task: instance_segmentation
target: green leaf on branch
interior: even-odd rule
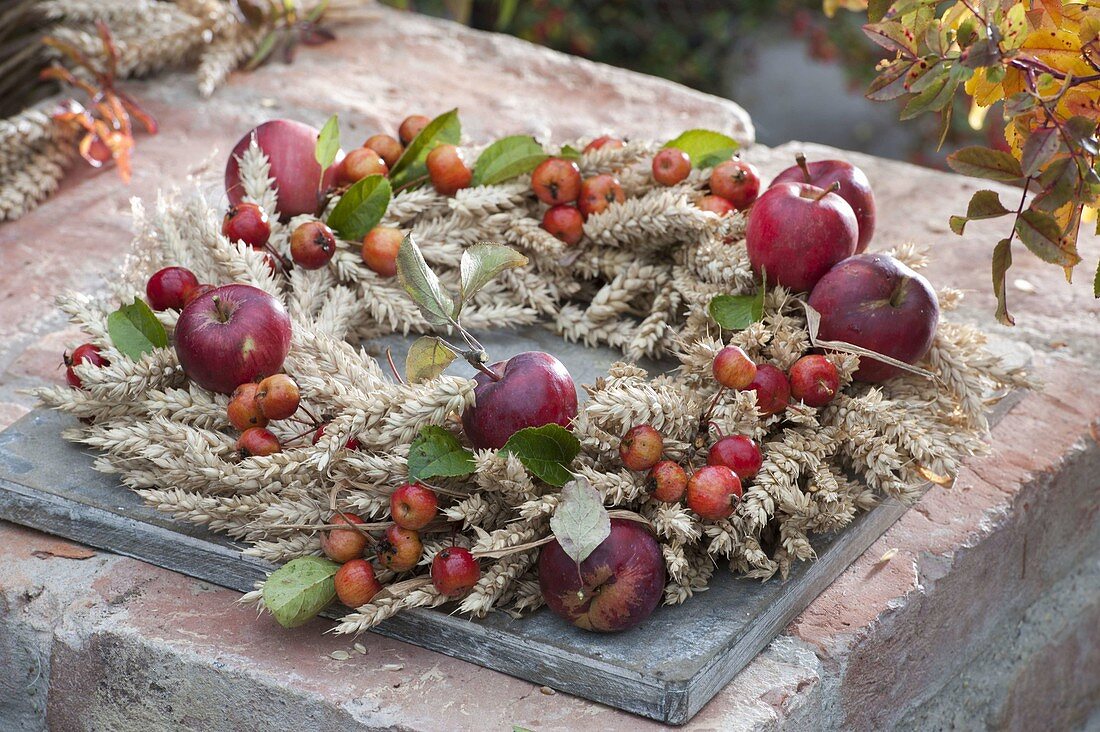
[[[414,482],[434,477],[464,477],[470,475],[475,469],[474,455],[471,451],[461,445],[457,438],[447,430],[434,425],[424,427],[411,444],[407,461],[409,482]]]
[[[1061,148],[1061,141],[1057,128],[1044,128],[1033,131],[1022,147],[1021,166],[1023,174],[1028,177],[1036,176]]]
[[[1064,123],[1063,127],[1073,144],[1081,147],[1087,153],[1091,155],[1100,154],[1100,142],[1096,138],[1097,125],[1096,121],[1083,116],[1074,116]]]
[[[392,196],[390,181],[381,175],[370,175],[353,184],[341,197],[327,220],[327,224],[344,240],[355,241],[361,240],[370,231],[377,226],[385,214]]]
[[[267,579],[262,590],[262,596],[265,607],[282,627],[291,628],[301,626],[313,618],[335,598],[334,576],[340,567],[337,563],[315,556],[306,556],[294,559],[273,572]]]
[[[1015,228],[1017,234],[1028,249],[1044,261],[1064,267],[1073,267],[1081,261],[1074,248],[1064,241],[1061,227],[1056,219],[1049,214],[1033,209],[1027,209],[1017,217]]]
[[[662,146],[666,148],[675,148],[679,149],[688,155],[694,167],[699,168],[712,167],[732,157],[740,147],[738,142],[729,136],[714,131],[703,129],[693,129],[685,132]]]
[[[524,266],[528,263],[528,258],[512,248],[490,242],[479,242],[466,249],[462,255],[460,265],[460,305],[458,310],[472,299],[474,295],[506,269]]]
[[[1071,158],[1066,157],[1050,163],[1037,179],[1041,188],[1037,196],[1032,200],[1031,207],[1041,211],[1052,213],[1074,198],[1079,180],[1078,169]]]
[[[885,101],[894,99],[910,91],[906,87],[908,73],[917,66],[917,62],[903,59],[897,59],[889,64],[870,84],[865,95],[868,99],[876,101]]]
[[[739,331],[762,319],[764,306],[764,288],[762,284],[754,295],[719,295],[712,298],[708,305],[708,312],[722,329]]]
[[[389,180],[395,189],[427,176],[426,158],[429,152],[440,144],[459,144],[461,136],[461,126],[457,109],[452,109],[434,119],[413,139],[390,171]]]
[[[901,23],[895,20],[888,20],[880,22],[866,24],[861,28],[867,36],[875,43],[888,51],[901,53],[903,57],[911,58],[917,56],[916,36]]]
[[[561,493],[559,502],[550,521],[551,531],[566,554],[579,565],[611,534],[610,518],[599,492],[584,478],[577,478],[565,484]]]
[[[405,290],[419,307],[426,320],[435,327],[452,325],[456,314],[454,303],[443,287],[435,273],[431,270],[411,235],[407,233],[399,249],[396,262],[399,281]]]
[[[892,4],[892,0],[869,0],[868,5],[868,19],[873,23],[877,23],[883,19]]]
[[[338,119],[337,115],[333,115],[327,121],[320,132],[315,147],[315,158],[323,170],[329,168],[333,163],[340,148],[340,135]]]
[[[580,151],[570,145],[567,144],[562,146],[557,156],[558,157],[573,160],[580,160],[582,153]]]
[[[143,300],[136,298],[132,304],[123,306],[109,315],[107,321],[109,337],[114,347],[123,354],[133,359],[138,359],[143,354],[167,346],[168,340],[166,330],[149,307]]]
[[[968,221],[995,218],[1012,212],[1003,206],[996,192],[989,190],[978,190],[972,197],[968,205],[966,216],[951,216],[949,222],[952,231],[958,235],[963,235],[965,226]]]
[[[499,452],[515,454],[527,470],[548,484],[561,487],[574,478],[566,467],[579,455],[580,444],[577,438],[568,430],[556,424],[548,424],[540,427],[529,427],[518,431],[511,436]]]
[[[1015,324],[1014,319],[1007,309],[1006,292],[1006,274],[1012,263],[1011,244],[1010,239],[1002,239],[995,247],[992,260],[992,271],[993,289],[997,300],[996,319],[1002,324],[1011,326]]]
[[[439,338],[431,336],[423,336],[412,343],[407,353],[405,371],[406,379],[411,383],[419,383],[432,380],[442,374],[451,363],[457,358],[457,354],[441,342]]]
[[[533,137],[524,134],[502,138],[489,146],[480,154],[475,164],[472,175],[472,185],[495,185],[532,171],[542,162],[549,157],[543,149]]]
[[[947,157],[948,166],[956,172],[969,176],[1000,181],[1016,181],[1024,177],[1019,162],[1013,156],[1008,153],[979,146],[970,146],[956,151]]]

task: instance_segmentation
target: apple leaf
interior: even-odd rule
[[[731,137],[714,131],[703,129],[693,129],[685,132],[665,144],[663,148],[678,148],[688,155],[694,167],[703,168],[711,167],[731,158],[737,151],[739,147],[739,143]]]
[[[409,482],[413,482],[433,477],[463,477],[471,474],[475,468],[473,452],[463,447],[453,434],[438,426],[425,426],[412,442],[407,460]]]
[[[441,342],[439,338],[428,336],[424,336],[414,341],[409,348],[406,358],[405,376],[410,383],[418,383],[431,380],[442,374],[458,355]]]
[[[168,340],[165,329],[148,305],[142,300],[136,297],[132,304],[122,306],[108,316],[108,334],[114,347],[123,354],[134,359],[140,358],[142,354],[167,346]]]
[[[1046,164],[1051,160],[1061,147],[1061,140],[1058,130],[1053,128],[1041,128],[1033,131],[1024,144],[1022,150],[1021,163],[1023,175],[1031,177],[1037,175]]]
[[[323,170],[332,165],[340,148],[340,135],[338,119],[337,115],[333,115],[328,120],[320,132],[315,147],[315,158]]]
[[[577,438],[568,430],[556,424],[547,424],[540,427],[528,427],[514,433],[500,450],[501,453],[510,453],[516,455],[527,470],[548,484],[561,487],[573,479],[567,467],[580,452],[580,444]]]
[[[1002,239],[995,247],[992,260],[992,269],[993,289],[997,300],[996,319],[1004,325],[1015,325],[1014,319],[1007,309],[1006,290],[1006,274],[1012,263],[1011,244],[1011,239]]]
[[[978,190],[972,197],[969,203],[966,216],[950,216],[949,223],[951,230],[958,235],[963,235],[966,223],[972,220],[979,220],[999,217],[1011,213],[1001,202],[997,193],[991,190]]]
[[[466,249],[461,256],[460,269],[460,307],[470,301],[474,295],[506,269],[524,266],[529,262],[528,258],[510,247],[489,242],[479,242]]]
[[[580,160],[582,153],[580,151],[570,145],[567,144],[562,146],[557,156],[561,158],[573,160]]]
[[[599,492],[584,478],[577,478],[566,483],[561,491],[559,503],[550,521],[551,530],[564,551],[579,565],[611,534],[610,518]]]
[[[383,175],[371,175],[353,184],[342,196],[329,216],[327,223],[342,239],[350,241],[359,241],[380,222],[388,207],[392,195],[390,183]]]
[[[764,287],[760,286],[756,294],[746,295],[719,295],[712,298],[708,305],[708,310],[711,316],[723,329],[736,331],[741,330],[762,319],[764,303]]]
[[[461,136],[461,126],[457,109],[453,109],[438,116],[422,129],[406,148],[401,156],[390,170],[389,179],[393,187],[397,188],[410,183],[427,175],[426,158],[429,152],[440,144],[459,144]]]
[[[1013,156],[1008,153],[979,146],[969,146],[961,149],[947,156],[947,164],[956,172],[974,177],[1007,182],[1016,181],[1024,176],[1019,162]]]
[[[1073,267],[1081,261],[1074,247],[1063,238],[1061,226],[1055,218],[1049,214],[1032,209],[1027,209],[1016,218],[1015,230],[1023,243],[1037,256],[1044,261],[1066,267]]]
[[[411,235],[407,233],[399,249],[396,262],[399,281],[405,290],[419,307],[426,320],[432,325],[438,327],[452,325],[454,321],[455,309],[453,301],[443,288],[437,276],[428,266],[423,256]]]
[[[264,604],[279,624],[286,628],[298,627],[312,619],[335,598],[334,576],[341,565],[323,558],[314,556],[304,556],[292,560],[273,572],[264,583],[262,594]]]
[[[549,157],[533,136],[517,135],[503,138],[489,145],[480,155],[475,164],[472,175],[472,185],[495,185],[531,171]]]

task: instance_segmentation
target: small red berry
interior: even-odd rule
[[[583,236],[584,217],[576,207],[566,204],[560,204],[547,209],[543,217],[542,228],[566,244],[572,246],[580,242]]]
[[[736,210],[735,206],[729,201],[718,196],[712,195],[704,195],[696,201],[696,207],[704,211],[709,211],[721,216],[723,216]]]
[[[433,149],[428,155],[425,161],[432,184],[436,191],[442,195],[451,196],[461,189],[469,186],[472,179],[472,173],[463,160],[462,152],[455,145],[443,144]]]
[[[793,397],[812,407],[821,407],[829,403],[840,390],[839,374],[835,366],[825,356],[816,354],[802,357],[789,369],[790,389]]]
[[[174,266],[161,269],[152,275],[147,282],[146,288],[147,302],[153,310],[160,311],[171,309],[179,310],[183,308],[191,291],[199,285],[198,279],[190,270],[183,267]]]
[[[744,389],[751,383],[756,374],[757,366],[742,348],[735,346],[726,346],[717,353],[713,361],[712,370],[714,377],[723,387],[731,389]]]
[[[784,410],[789,401],[791,392],[790,385],[786,375],[778,368],[770,364],[759,364],[753,381],[745,388],[755,391],[757,395],[757,407],[763,415],[768,416],[778,414]]]
[[[404,151],[403,145],[396,139],[390,135],[382,134],[376,134],[367,139],[362,146],[373,150],[382,158],[388,168],[392,168],[395,163],[399,160]]]
[[[312,437],[311,444],[316,445],[324,435],[328,423],[324,423],[319,426]],[[359,450],[361,446],[360,442],[355,437],[350,437],[345,445],[345,449],[355,450]]]
[[[625,202],[625,196],[619,180],[615,176],[608,174],[601,174],[584,180],[581,186],[581,190],[578,200],[578,206],[581,212],[586,218],[590,215],[605,211],[611,204]]]
[[[654,180],[662,185],[669,186],[679,184],[687,178],[691,170],[691,160],[685,152],[677,148],[664,148],[655,155],[652,164],[652,172]]]
[[[263,208],[254,203],[242,202],[229,207],[223,220],[222,233],[232,241],[242,241],[254,248],[261,248],[268,242],[271,231],[267,213]]]
[[[423,549],[419,534],[415,531],[402,528],[394,524],[387,528],[383,537],[376,546],[379,563],[384,567],[395,572],[403,572],[413,569],[419,561]]]
[[[640,471],[647,471],[656,465],[661,458],[663,450],[663,438],[657,430],[648,424],[632,427],[621,440],[619,450],[621,459],[625,467],[631,470]]]
[[[252,427],[265,427],[268,421],[261,411],[256,398],[259,387],[256,383],[246,383],[237,387],[234,391],[227,406],[227,416],[232,426],[239,430],[246,430]]]
[[[340,602],[349,607],[356,608],[367,604],[382,588],[370,563],[360,557],[345,562],[336,573],[334,577],[335,591]]]
[[[688,479],[684,468],[674,461],[668,460],[662,460],[655,465],[650,472],[650,478],[654,485],[651,495],[654,499],[669,503],[674,503],[681,500],[685,492]]]
[[[338,180],[345,185],[353,184],[371,175],[388,175],[389,170],[387,165],[379,154],[371,148],[361,147],[350,151],[339,165],[338,172]]]
[[[275,374],[265,378],[259,382],[255,397],[256,403],[264,417],[275,420],[288,418],[296,412],[300,403],[300,394],[298,386],[292,378],[285,374]]]
[[[552,206],[576,201],[580,193],[582,182],[580,170],[576,162],[561,158],[548,158],[536,167],[532,174],[531,182],[533,190],[540,201]]]
[[[456,599],[464,595],[476,585],[481,575],[480,567],[476,559],[468,549],[452,546],[440,550],[433,559],[430,572],[434,587],[442,594],[451,599]]]
[[[381,277],[394,277],[397,272],[396,258],[404,236],[401,230],[389,227],[379,226],[371,230],[364,238],[361,250],[361,256],[368,267]]]
[[[735,473],[727,467],[707,465],[695,472],[688,482],[686,493],[687,506],[705,520],[715,521],[729,517],[733,512],[736,498],[740,498],[742,491],[741,481]]]
[[[291,235],[290,244],[291,257],[296,264],[304,269],[313,270],[322,268],[331,260],[335,253],[337,244],[336,239],[330,228],[320,221],[309,221],[298,226]]]
[[[281,452],[281,445],[277,437],[266,429],[259,427],[252,427],[247,429],[241,434],[236,443],[236,448],[243,459],[256,456],[266,456]]]
[[[586,153],[606,147],[609,149],[616,149],[624,147],[624,143],[621,139],[606,135],[594,139],[585,146],[583,152]]]
[[[410,115],[401,122],[399,129],[399,137],[402,144],[406,146],[431,122],[431,119],[423,115]]]
[[[395,524],[403,528],[413,530],[421,530],[431,522],[437,514],[438,508],[438,499],[434,491],[417,483],[405,483],[397,488],[391,495],[390,506],[391,516]]]
[[[710,179],[710,188],[712,193],[727,200],[737,209],[742,210],[748,207],[755,201],[759,194],[761,186],[759,171],[754,165],[739,159],[734,159],[718,164],[712,172]]]
[[[100,349],[92,344],[86,343],[79,346],[70,354],[65,355],[64,360],[66,367],[66,380],[69,386],[76,388],[82,388],[82,383],[79,377],[72,368],[79,364],[87,363],[98,368],[109,365],[109,361],[103,357]]]
[[[320,541],[322,550],[329,559],[338,562],[346,562],[362,557],[368,543],[365,532],[355,528],[340,529],[328,529],[321,533]],[[332,525],[346,525],[350,527],[354,524],[364,524],[364,520],[354,514],[341,512],[334,514],[327,522]]]
[[[759,446],[753,441],[747,437],[739,435],[731,435],[720,438],[710,449],[707,458],[707,465],[720,465],[729,468],[742,480],[748,480],[757,474],[762,464],[762,455]]]

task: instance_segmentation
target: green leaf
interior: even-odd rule
[[[562,486],[574,478],[567,468],[580,451],[580,443],[570,431],[556,424],[548,424],[537,428],[531,427],[520,430],[514,433],[500,450],[501,453],[510,453],[516,455],[527,470],[550,485]]]
[[[1014,319],[1007,309],[1006,292],[1006,274],[1012,263],[1011,242],[1008,238],[1002,240],[995,246],[992,262],[992,270],[993,288],[997,301],[996,319],[1004,325],[1015,325]]]
[[[389,180],[380,175],[370,175],[353,184],[341,197],[327,220],[327,224],[344,240],[354,241],[361,240],[369,232],[378,225],[387,210],[392,194]]]
[[[409,482],[414,482],[434,477],[464,477],[470,475],[475,469],[474,455],[471,451],[463,447],[455,436],[440,426],[425,426],[411,444],[407,461]]]
[[[109,315],[107,323],[109,337],[115,348],[128,357],[135,359],[157,348],[167,347],[168,341],[167,334],[164,327],[146,303],[136,297],[132,304],[123,306]]]
[[[1069,157],[1053,161],[1038,178],[1041,189],[1037,196],[1032,200],[1030,207],[1042,211],[1053,212],[1073,199],[1079,180],[1077,167]]]
[[[916,62],[903,59],[899,59],[892,62],[871,82],[865,95],[869,99],[876,101],[885,101],[897,98],[908,91],[905,86],[908,73],[917,66]]]
[[[930,82],[917,94],[909,99],[899,116],[899,120],[908,120],[928,111],[935,109],[940,97],[948,87],[950,76],[946,69],[929,73],[922,77],[922,81],[926,79]]]
[[[474,166],[472,185],[495,185],[532,171],[541,163],[549,157],[533,137],[524,135],[515,135],[498,140],[485,149],[480,155]]]
[[[960,63],[972,69],[996,66],[1000,64],[1002,59],[1002,52],[997,42],[993,39],[979,39],[970,45],[963,53],[960,58]]]
[[[1064,246],[1061,227],[1055,218],[1049,214],[1033,209],[1028,209],[1017,217],[1015,229],[1022,242],[1037,256],[1044,261],[1064,267],[1072,267],[1080,262],[1080,258],[1071,248]]]
[[[599,492],[584,478],[577,478],[566,483],[561,491],[559,503],[550,521],[551,531],[564,551],[579,565],[611,534],[610,518]]]
[[[694,167],[699,168],[713,167],[719,163],[729,159],[736,153],[740,146],[738,142],[729,136],[714,131],[703,129],[692,129],[683,133],[676,138],[664,144],[663,148],[678,148],[688,155]]]
[[[906,28],[902,23],[896,20],[888,20],[880,22],[866,24],[861,28],[871,40],[880,46],[891,52],[900,52],[903,57],[913,58],[917,55],[916,41],[913,33]]]
[[[947,164],[956,172],[974,177],[983,178],[1000,181],[1016,181],[1023,177],[1020,163],[1008,153],[979,146],[971,146],[960,149],[947,157]]]
[[[398,160],[390,170],[389,179],[395,189],[427,175],[426,158],[429,152],[440,144],[459,144],[461,136],[461,127],[457,109],[452,109],[434,119],[412,140]]]
[[[1094,297],[1100,299],[1100,262],[1098,262],[1097,270],[1094,279],[1093,287],[1094,289]]]
[[[1097,125],[1096,121],[1083,116],[1074,116],[1065,122],[1064,127],[1067,135],[1074,144],[1081,147],[1087,154],[1094,155],[1100,154],[1100,146],[1096,137]]]
[[[428,266],[423,256],[411,235],[407,233],[399,249],[396,262],[399,281],[405,290],[419,307],[423,315],[431,325],[438,327],[453,325],[455,314],[454,303],[443,288],[437,276]]]
[[[431,336],[423,336],[412,343],[407,353],[405,371],[406,379],[413,384],[431,380],[442,374],[458,355],[441,342],[439,338]]]
[[[1057,128],[1040,128],[1031,133],[1024,144],[1021,157],[1021,167],[1024,175],[1030,177],[1037,175],[1059,150],[1061,146],[1061,141]]]
[[[892,4],[892,0],[869,0],[868,5],[868,19],[873,23],[880,22],[886,14]]]
[[[562,146],[557,157],[574,160],[580,160],[582,152],[567,144]]]
[[[460,308],[471,300],[474,295],[506,269],[524,266],[528,263],[528,258],[512,248],[490,242],[479,242],[466,249],[462,255],[460,265]]]
[[[340,135],[338,119],[337,115],[332,115],[323,127],[318,137],[315,147],[315,158],[320,165],[322,169],[326,169],[332,165],[340,148]]]
[[[279,624],[286,628],[298,627],[312,619],[335,598],[334,576],[341,565],[320,557],[306,556],[294,559],[273,572],[264,583],[262,594],[264,604]]]
[[[719,295],[712,298],[708,305],[708,310],[711,316],[721,328],[729,330],[741,330],[762,319],[764,302],[764,289],[761,285],[756,294],[746,295]]]
[[[277,28],[268,32],[259,43],[257,49],[249,60],[245,66],[245,70],[252,70],[262,65],[274,49],[279,36],[279,29]]]
[[[953,232],[959,235],[964,233],[965,224],[971,220],[978,220],[995,218],[1012,212],[1003,206],[996,192],[989,190],[978,190],[972,197],[969,203],[966,216],[950,216],[950,226]]]

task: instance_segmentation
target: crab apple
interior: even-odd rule
[[[370,148],[360,147],[349,152],[344,158],[338,170],[338,179],[342,184],[349,185],[372,175],[388,176],[389,168],[379,153]]]
[[[449,599],[456,599],[464,595],[476,585],[481,575],[481,569],[476,559],[468,549],[456,546],[441,549],[432,560],[430,574],[432,582],[436,590]]]
[[[731,435],[722,437],[711,446],[707,458],[707,464],[725,466],[731,470],[742,480],[747,480],[755,476],[762,466],[762,454],[758,445],[750,438],[740,435]]]
[[[585,179],[582,183],[577,205],[585,217],[605,211],[611,204],[625,202],[625,195],[618,178],[609,174],[601,174]]]
[[[227,416],[233,427],[239,430],[246,430],[252,427],[266,427],[268,420],[263,414],[257,401],[256,397],[260,385],[250,382],[238,386],[234,391],[227,406]]]
[[[623,140],[611,136],[605,135],[596,138],[589,142],[582,151],[586,153],[605,148],[612,149],[618,149],[624,146]]]
[[[415,531],[403,528],[395,524],[388,527],[376,547],[379,563],[385,568],[395,572],[403,572],[413,569],[419,562],[423,548],[419,534]]]
[[[724,347],[716,354],[712,364],[712,371],[715,378],[723,387],[738,390],[746,388],[752,381],[756,374],[757,366],[742,348],[733,345]]]
[[[400,230],[392,227],[379,226],[373,229],[364,237],[361,252],[362,259],[368,267],[381,277],[394,277],[397,272],[396,258],[405,234]]]
[[[399,127],[399,136],[401,144],[407,146],[432,120],[425,115],[410,115],[403,120]]]
[[[662,599],[666,579],[665,564],[659,543],[644,525],[630,520],[612,519],[609,536],[578,566],[556,539],[541,548],[538,563],[539,588],[551,611],[579,628],[600,632],[617,632],[637,626],[650,616]]]
[[[291,335],[291,321],[281,302],[263,290],[245,284],[232,284],[216,288],[191,300],[180,314],[175,330],[175,350],[185,374],[198,385],[215,392],[231,394],[237,386],[279,372],[289,350]]]
[[[533,190],[540,201],[552,206],[576,201],[581,191],[582,180],[579,167],[575,161],[560,158],[548,158],[537,166],[532,173],[531,182]]]
[[[240,179],[240,159],[253,139],[268,159],[270,167],[268,175],[274,180],[278,195],[277,212],[283,221],[300,214],[316,214],[321,200],[319,193],[333,186],[336,170],[343,153],[338,153],[335,164],[323,172],[315,157],[315,149],[319,131],[315,128],[293,120],[278,119],[265,122],[244,135],[234,147],[227,163],[225,177],[226,193],[232,205],[240,203],[245,195]]]
[[[66,366],[66,383],[73,388],[82,388],[81,380],[74,370],[74,366],[85,363],[90,364],[98,368],[109,365],[109,361],[103,357],[100,349],[92,344],[86,343],[79,346],[63,358]]]
[[[691,161],[689,156],[683,151],[677,148],[664,148],[655,155],[652,162],[652,174],[655,181],[666,186],[676,185],[687,178],[691,170]]]
[[[464,161],[462,152],[455,145],[443,144],[433,149],[428,155],[425,161],[430,179],[435,190],[442,195],[451,196],[461,189],[468,187],[472,179],[472,172]]]
[[[222,233],[233,242],[241,241],[254,248],[263,248],[269,239],[271,231],[270,225],[266,211],[255,203],[241,202],[230,206],[223,219]]]
[[[807,292],[836,264],[854,253],[858,235],[857,221],[849,204],[834,192],[803,183],[781,183],[768,189],[755,203],[746,227],[745,238],[749,259],[755,273],[766,272],[769,285],[781,285],[794,291]]]
[[[674,503],[681,500],[685,492],[688,478],[686,472],[682,466],[672,460],[662,460],[652,467],[649,478],[654,486],[651,495],[654,499],[669,503]]]
[[[434,491],[417,483],[405,483],[397,488],[391,495],[390,504],[391,515],[394,523],[403,528],[413,530],[420,530],[429,524],[435,517],[438,511],[438,499]]]
[[[576,207],[568,204],[560,204],[547,209],[543,216],[542,227],[558,239],[571,246],[576,245],[583,237],[584,217]]]
[[[830,402],[840,389],[839,376],[836,366],[823,355],[812,354],[802,357],[789,368],[789,378],[792,397],[812,407],[821,407]]]
[[[858,232],[856,254],[865,251],[873,236],[876,218],[876,206],[874,197],[867,175],[859,168],[843,160],[823,160],[806,164],[804,156],[798,155],[798,164],[781,172],[772,180],[771,187],[778,183],[797,182],[809,183],[821,188],[829,188],[834,182],[840,184],[837,194],[851,206],[857,220]]]
[[[577,414],[578,404],[575,384],[566,367],[552,355],[542,352],[523,352],[505,361],[494,363],[486,368],[500,378],[494,380],[485,373],[475,375],[475,403],[464,410],[462,420],[465,434],[477,449],[500,449],[514,433],[524,428],[555,424],[566,428]]]
[[[311,445],[317,445],[320,440],[324,435],[328,423],[322,423],[316,430],[311,440]],[[362,447],[360,443],[355,437],[350,437],[345,445],[345,449],[358,450]]]
[[[177,266],[171,266],[160,269],[149,278],[146,285],[147,302],[153,310],[162,311],[170,309],[181,310],[185,305],[192,290],[199,286],[199,281],[193,272],[186,268]]]
[[[335,590],[339,601],[348,607],[355,608],[366,605],[383,587],[376,577],[372,565],[363,558],[355,558],[344,563],[337,571],[334,577]]]
[[[255,398],[261,412],[266,418],[275,420],[288,418],[296,412],[300,403],[300,393],[297,385],[292,378],[285,374],[275,374],[265,378],[259,382]]]
[[[320,541],[322,550],[327,557],[336,562],[347,562],[362,557],[368,543],[368,539],[364,531],[354,528],[336,528],[322,531]],[[328,524],[333,525],[346,525],[350,527],[354,524],[363,525],[365,521],[357,515],[349,513],[339,512],[330,517]]]
[[[736,208],[741,210],[748,208],[758,197],[761,186],[759,171],[755,165],[739,159],[733,159],[721,163],[714,168],[711,174],[709,183],[711,192],[729,201]]]
[[[755,376],[746,389],[755,391],[757,396],[757,407],[764,416],[776,415],[784,410],[790,399],[790,386],[787,376],[780,369],[770,364],[758,364]]]
[[[704,211],[708,211],[723,216],[729,213],[736,211],[736,207],[729,201],[719,196],[713,195],[704,195],[695,202],[696,207]]]
[[[659,462],[663,451],[663,439],[660,433],[650,425],[644,424],[632,427],[622,438],[619,447],[619,453],[624,466],[631,470],[644,471],[651,469]]]
[[[314,270],[325,267],[335,254],[337,244],[335,236],[329,227],[320,221],[308,221],[295,228],[290,239],[290,252],[294,263],[306,270]]]
[[[715,521],[727,518],[733,513],[735,502],[742,494],[741,480],[731,469],[723,465],[707,465],[696,471],[689,479],[686,490],[686,501],[688,507],[705,520]]]
[[[846,342],[910,364],[915,363],[925,356],[934,339],[939,317],[938,299],[928,280],[890,255],[866,253],[854,256],[838,264],[823,277],[811,294],[809,302],[821,315],[818,337],[822,339]],[[853,378],[865,382],[878,383],[902,373],[900,368],[875,359],[862,357]]]
[[[399,160],[404,151],[404,146],[396,139],[390,135],[382,134],[377,134],[370,137],[364,142],[363,147],[368,148],[376,152],[383,160],[388,168],[392,168],[395,163]]]
[[[281,452],[282,447],[277,437],[265,428],[259,427],[251,427],[243,431],[235,445],[237,450],[242,458],[266,456]]]

